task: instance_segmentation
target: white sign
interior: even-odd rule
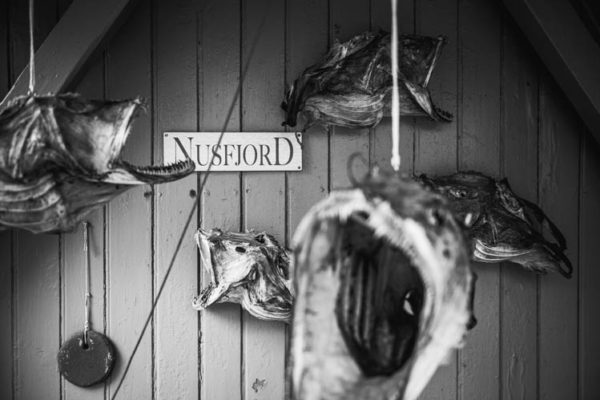
[[[163,153],[165,163],[172,163],[190,158],[196,163],[196,171],[206,171],[212,158],[214,163],[210,171],[302,171],[302,132],[228,132],[224,134],[220,144],[217,143],[221,132],[164,132]]]

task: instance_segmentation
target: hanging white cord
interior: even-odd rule
[[[91,297],[90,282],[90,268],[89,245],[89,222],[84,220],[83,225],[83,235],[84,239],[83,242],[85,269],[85,310],[84,333],[83,335],[84,339],[84,343],[87,347],[88,343],[88,333],[90,329],[90,301]]]
[[[29,0],[29,29],[30,49],[29,72],[29,94],[33,95],[35,86],[35,64],[34,57],[35,59],[34,44],[34,0]]]
[[[394,171],[399,171],[401,162],[400,151],[400,112],[399,99],[398,76],[398,38],[397,15],[397,0],[391,0],[392,6],[392,28],[391,47],[392,79],[393,80],[391,113],[392,117],[392,150],[391,165]]]

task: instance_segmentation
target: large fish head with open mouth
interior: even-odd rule
[[[432,177],[422,175],[417,179],[431,189],[443,195],[449,200],[450,206],[457,219],[464,222],[471,244],[474,261],[491,262],[512,261],[532,270],[543,273],[550,271],[558,272],[569,279],[572,273],[572,266],[565,254],[566,242],[561,232],[537,205],[517,196],[511,189],[506,179],[497,180],[477,172],[468,171],[446,176]],[[546,227],[553,237],[554,241],[547,240],[536,224],[542,228]]]
[[[362,33],[343,43],[337,42],[320,62],[307,68],[303,72],[286,91],[282,105],[286,115],[283,125],[296,126],[298,113],[304,114],[306,118],[305,130],[316,123],[349,127],[371,127],[377,125],[390,108],[392,84],[390,46],[390,34],[382,31]],[[399,66],[400,112],[406,116],[420,116],[425,115],[437,121],[449,121],[453,116],[435,106],[428,91],[427,86],[441,49],[445,41],[443,37],[429,37],[417,35],[401,35],[399,39]]]
[[[206,230],[199,229],[195,236],[200,253],[202,266],[207,271],[210,281],[207,286],[193,302],[194,309],[204,309],[215,303],[229,302],[238,303],[252,315],[259,319],[281,321],[289,321],[293,299],[289,276],[290,264],[287,251],[278,244],[274,237],[264,232],[249,232],[245,233],[225,232],[218,229]]]
[[[57,232],[70,230],[97,206],[105,203],[131,186],[168,182],[184,177],[194,171],[193,161],[189,160],[166,166],[135,166],[123,160],[121,154],[137,109],[141,104],[140,100],[109,101],[88,101],[75,94],[61,94],[54,96],[26,96],[15,99],[0,114],[0,226],[22,228],[35,232]]]
[[[369,400],[416,399],[440,364],[446,361],[451,351],[461,345],[471,316],[470,302],[472,283],[468,253],[460,227],[455,221],[442,197],[425,189],[416,182],[403,179],[395,175],[374,174],[356,189],[332,192],[330,196],[313,207],[303,219],[294,235],[295,276],[294,281],[296,296],[294,307],[289,378],[294,400],[323,400],[356,399]]]

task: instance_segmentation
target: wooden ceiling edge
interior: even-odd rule
[[[570,2],[566,0],[549,1],[545,0],[502,0],[505,6],[526,36],[585,124],[598,144],[600,144],[600,48]]]
[[[91,56],[101,45],[107,41],[127,17],[138,0],[74,0],[43,43],[35,53],[35,92],[41,95],[60,92],[66,88],[78,74]],[[12,87],[0,104],[0,111],[14,98],[27,94],[29,83],[29,64],[21,73]]]

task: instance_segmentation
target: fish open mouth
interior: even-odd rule
[[[207,273],[209,280],[198,297],[194,298],[192,305],[196,310],[203,310],[216,303],[229,302],[238,303],[253,316],[259,319],[288,322],[291,315],[293,297],[289,279],[289,259],[286,250],[280,246],[274,238],[264,232],[249,232],[245,233],[223,232],[218,229],[208,230],[199,229],[195,236],[200,253],[202,267]]]
[[[127,185],[162,183],[178,179],[194,171],[194,161],[188,160],[164,166],[137,166],[123,160],[120,155],[131,132],[131,127],[142,104],[140,99],[112,101],[82,99],[81,95],[70,93],[51,96],[23,96],[15,99],[0,114],[0,147],[6,149],[0,155],[4,159],[0,165],[0,172],[18,183],[30,182],[48,173],[54,173],[73,176],[88,181]]]
[[[112,140],[107,143],[109,160],[107,167],[107,172],[101,177],[102,181],[109,183],[127,185],[152,184],[157,184],[172,181],[183,177],[193,172],[195,168],[194,162],[189,159],[166,165],[150,166],[138,166],[130,163],[122,159],[121,155],[131,131],[131,127],[143,103],[138,99],[116,102],[108,107],[112,108],[106,113],[112,117],[114,122],[112,126],[113,132],[111,136]]]
[[[513,192],[506,178],[498,179],[473,171],[463,171],[452,175],[430,177],[423,174],[416,178],[431,190],[443,195],[448,199],[450,207],[456,218],[464,221],[464,226],[471,245],[473,259],[478,262],[493,263],[508,261],[522,265],[526,269],[540,273],[557,272],[567,278],[572,278],[573,266],[566,254],[567,246],[566,239],[560,230],[538,205],[519,196]]]
[[[134,185],[163,183],[179,179],[194,171],[194,162],[188,160],[165,166],[136,166],[123,160],[121,154],[131,130],[132,121],[142,102],[138,99],[118,101],[87,100],[76,94],[68,94],[45,96],[24,95],[13,100],[0,113],[0,225],[21,228],[35,233],[50,232],[63,232],[71,230],[95,208],[105,203]]]
[[[375,398],[416,399],[440,364],[445,362],[451,350],[461,345],[471,314],[469,303],[472,279],[469,267],[467,250],[459,227],[439,196],[426,191],[415,183],[401,181],[397,186],[377,183],[369,188],[335,192],[314,207],[301,222],[294,236],[296,300],[294,310],[289,377],[294,399],[352,399]]]
[[[113,162],[111,170],[106,176],[104,181],[108,183],[128,185],[149,184],[157,184],[172,181],[186,176],[193,172],[195,168],[193,161],[189,159],[171,164],[160,166],[136,166],[122,160],[118,160]]]
[[[414,352],[424,300],[425,287],[416,263],[414,247],[406,240],[402,241],[400,246],[392,244],[388,239],[374,236],[373,231],[360,216],[354,215],[343,227],[341,243],[342,269],[340,275],[340,290],[337,297],[336,316],[343,336],[365,376],[388,376],[400,370]]]

